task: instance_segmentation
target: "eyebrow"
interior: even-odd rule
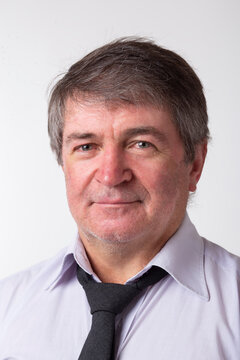
[[[126,129],[123,133],[123,137],[129,138],[140,135],[150,135],[154,136],[159,142],[168,143],[166,135],[154,127],[148,126],[141,126],[139,127]],[[77,140],[88,139],[92,139],[96,138],[96,134],[89,132],[85,133],[81,133],[75,132],[67,136],[65,143],[68,144],[72,141]]]
[[[67,136],[66,140],[65,141],[66,144],[69,144],[71,141],[85,139],[92,139],[96,137],[97,136],[93,133],[80,133],[74,132]]]
[[[165,134],[154,127],[148,126],[141,126],[141,127],[125,129],[124,134],[127,137],[132,137],[140,135],[151,135],[155,137],[158,141],[166,143],[168,142],[167,138]]]

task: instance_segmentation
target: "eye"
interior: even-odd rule
[[[152,147],[152,144],[146,141],[138,141],[136,144],[138,148],[144,149],[147,148]]]
[[[93,144],[89,143],[87,144],[85,144],[77,146],[74,150],[85,152],[87,152],[91,150],[93,150],[94,146]]]

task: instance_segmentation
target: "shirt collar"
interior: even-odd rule
[[[158,254],[137,274],[128,280],[127,283],[134,281],[147,271],[151,266],[155,265],[163,268],[182,286],[201,297],[203,299],[207,301],[209,300],[209,295],[206,283],[204,269],[204,246],[203,239],[200,237],[191,221],[186,213],[183,221],[176,233],[170,238]],[[86,254],[84,247],[78,236],[77,239],[66,249],[61,261],[57,263],[53,274],[45,290],[51,290],[55,287],[60,284],[64,274],[68,271],[71,266],[76,266],[76,262],[87,272],[92,275],[96,281],[100,281],[98,277],[94,273]]]
[[[76,264],[74,257],[74,246],[75,242],[71,243],[68,247],[63,249],[53,260],[48,268],[48,271],[51,275],[45,287],[45,290],[50,291],[54,289],[54,288],[62,283],[62,279],[64,278],[64,274],[74,265]]]
[[[177,231],[168,241],[158,254],[152,259],[148,265],[149,268],[153,265],[159,266],[163,268],[182,286],[198,295],[203,299],[207,301],[210,300],[205,277],[204,264],[204,242],[197,232],[195,227],[190,220],[186,212],[183,222]]]
[[[100,282],[100,280],[94,272],[89,261],[84,247],[78,234],[76,238],[69,246],[64,249],[57,255],[56,260],[52,262],[51,267],[49,270],[52,274],[45,288],[45,290],[51,291],[57,286],[61,284],[65,274],[71,267],[76,267],[76,263],[80,266],[88,273],[93,276],[96,281]]]

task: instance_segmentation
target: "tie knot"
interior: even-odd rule
[[[126,306],[130,303],[133,298],[140,294],[143,289],[150,285],[153,285],[166,275],[168,273],[166,271],[158,267],[154,266],[149,270],[141,277],[137,281],[137,282],[130,285],[126,285],[110,283],[99,283],[95,282],[93,278],[82,269],[78,265],[77,270],[77,276],[79,281],[83,287],[85,291],[90,307],[92,314],[98,311],[106,311],[115,314],[121,313]]]
[[[135,296],[140,293],[140,290],[135,287],[130,286],[126,285],[107,283],[103,283],[89,282],[83,286],[86,293],[91,310],[92,314],[98,311],[105,311],[110,312],[116,315],[117,314],[122,312],[124,308],[128,305]]]

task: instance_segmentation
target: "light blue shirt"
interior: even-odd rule
[[[116,319],[116,360],[123,360],[236,360],[240,359],[240,312],[239,305],[240,289],[240,259],[218,246],[200,237],[186,214],[182,224],[176,233],[142,271],[126,282],[134,281],[154,264],[163,268],[170,274],[158,283],[148,288],[123,311]],[[91,326],[91,317],[86,296],[76,277],[76,262],[99,281],[93,272],[82,245],[78,240],[74,245],[62,251],[54,258],[8,278],[0,282],[0,360],[77,360]]]

